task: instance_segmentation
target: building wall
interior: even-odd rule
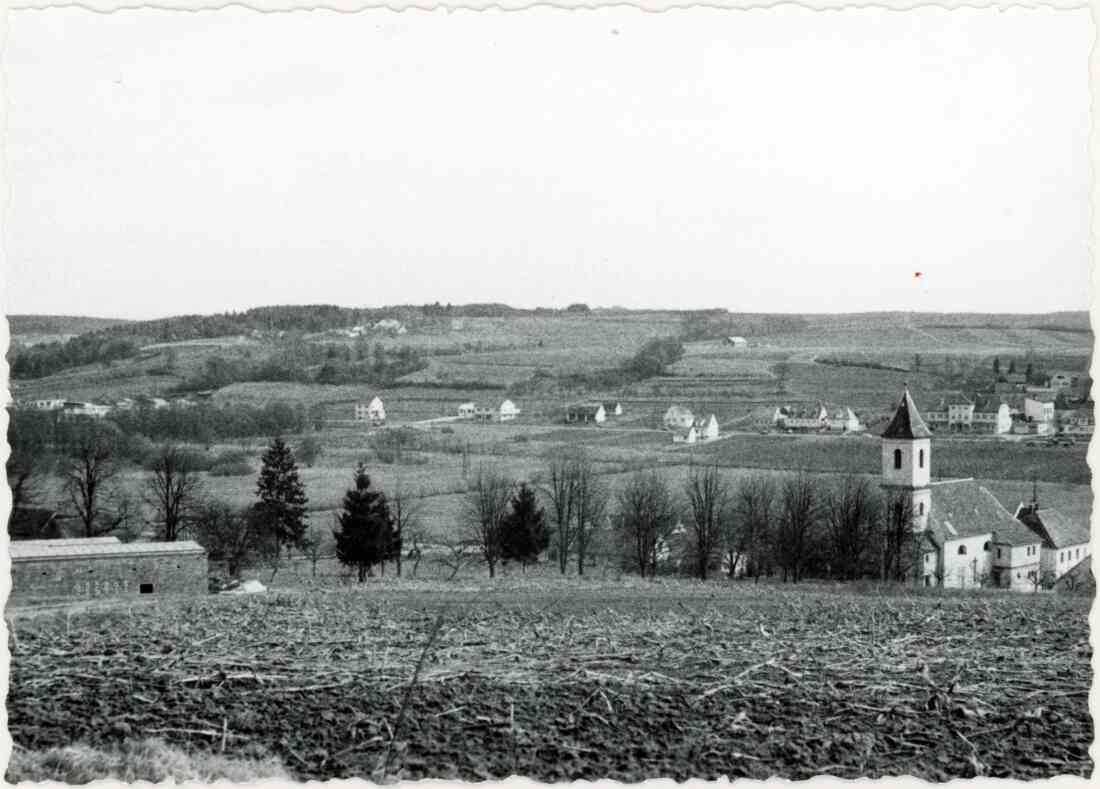
[[[1090,555],[1090,546],[1088,542],[1056,549],[1043,548],[1041,560],[1041,571],[1044,575],[1048,573],[1053,573],[1055,577],[1060,577],[1084,558]]]
[[[988,578],[992,569],[991,551],[984,548],[991,538],[990,533],[945,541],[942,551],[943,555],[942,562],[943,586],[949,588],[976,588],[980,586],[984,577]],[[966,552],[962,554],[958,553],[961,546]]]
[[[1002,588],[1006,588],[1018,591],[1032,591],[1035,587],[1033,576],[1037,576],[1041,571],[1041,549],[1038,543],[1030,545],[1010,545],[1002,543],[995,546],[994,557],[994,572],[998,580],[997,585]]]
[[[929,439],[902,440],[883,439],[882,444],[882,467],[884,484],[894,486],[924,487],[928,485],[930,480],[931,450]],[[901,450],[901,469],[894,469],[894,450]],[[922,467],[919,460],[921,450],[924,454],[924,462]]]
[[[204,553],[150,556],[131,556],[17,560],[12,561],[12,601],[78,600],[108,597],[143,596],[142,585],[151,584],[153,590],[145,595],[186,594],[207,594],[207,559]]]

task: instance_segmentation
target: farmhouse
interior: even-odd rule
[[[779,429],[798,432],[823,431],[856,432],[865,429],[857,416],[850,408],[845,407],[835,408],[831,413],[824,404],[806,408],[795,408],[783,405],[774,411],[773,422]]]
[[[112,537],[86,539],[30,540],[10,543],[9,550],[11,559],[12,597],[13,601],[76,600],[105,597],[184,594],[205,594],[207,590],[207,559],[203,547],[192,541],[164,543],[123,543]]]
[[[1040,509],[1037,502],[1020,504],[1015,516],[1040,539],[1042,544],[1040,570],[1044,581],[1054,581],[1070,570],[1080,561],[1090,555],[1090,529],[1088,523],[1071,520],[1055,510]]]
[[[991,493],[972,479],[931,481],[931,431],[921,417],[907,389],[882,437],[882,486],[891,501],[904,506],[919,537],[919,557],[916,574],[925,586],[968,588],[989,584],[1016,590],[1036,589],[1040,581],[1040,539],[1005,509]]]
[[[355,405],[355,421],[368,421],[373,425],[379,425],[384,423],[386,419],[386,414],[383,402],[380,398],[376,396],[367,405],[359,404]]]
[[[748,342],[744,337],[738,336],[730,336],[726,338],[727,344],[735,348],[748,348]]]
[[[62,411],[65,416],[75,417],[84,416],[94,418],[102,418],[106,416],[111,409],[110,405],[101,404],[89,402],[81,402],[65,401],[63,405]]]
[[[604,405],[600,403],[578,403],[566,407],[566,421],[570,423],[589,423],[600,424],[606,421],[607,415]]]
[[[862,431],[864,428],[857,415],[853,412],[851,408],[846,407],[837,409],[827,416],[824,428],[829,431],[850,432],[855,432]]]
[[[477,408],[475,402],[469,401],[458,406],[457,412],[459,418],[466,419],[470,419],[474,418],[477,412]]]
[[[687,408],[677,405],[672,405],[665,413],[663,417],[663,424],[666,429],[673,430],[681,430],[685,431],[694,426],[695,420],[694,414]]]
[[[715,415],[711,414],[705,419],[701,417],[696,419],[693,426],[697,434],[698,439],[702,441],[709,441],[719,438],[719,425]]]
[[[515,420],[520,413],[520,409],[509,399],[505,399],[497,409],[479,408],[475,410],[475,416],[478,420],[485,421],[498,421],[502,422]]]
[[[613,401],[604,401],[602,404],[604,408],[606,415],[610,417],[614,416],[615,417],[623,415],[623,409],[620,402],[612,400]]]
[[[501,422],[514,420],[520,413],[520,409],[509,399],[505,399],[498,408],[499,418]]]

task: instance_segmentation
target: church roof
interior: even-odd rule
[[[1017,513],[1017,518],[1039,537],[1048,548],[1061,548],[1088,543],[1091,539],[1089,523],[1070,519],[1055,510],[1045,509],[1034,510],[1030,505],[1022,505]]]
[[[986,489],[972,479],[936,482],[931,485],[932,501],[928,526],[941,542],[992,533],[994,542],[1011,545],[1030,545],[1041,540],[1019,521]]]
[[[922,419],[907,388],[891,421],[882,435],[882,438],[893,439],[906,439],[929,438],[933,435]]]

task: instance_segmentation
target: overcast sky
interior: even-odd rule
[[[9,191],[5,295],[7,312],[146,317],[284,303],[378,304],[493,301],[523,306],[570,304],[814,312],[897,309],[1020,311],[1084,309],[1088,304],[1088,56],[1094,30],[1087,11],[872,10],[820,13],[791,8],[739,13],[700,9],[650,15],[627,8],[595,12],[447,13],[406,12],[260,14],[237,8],[203,13],[140,11],[100,15],[75,9],[11,12],[7,43]]]

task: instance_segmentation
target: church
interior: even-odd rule
[[[918,537],[918,560],[913,572],[921,585],[960,588],[987,586],[1034,592],[1043,582],[1049,582],[1050,553],[1058,554],[1060,549],[1026,521],[1033,519],[1015,517],[991,493],[972,478],[943,480],[932,480],[932,433],[921,417],[907,388],[888,426],[882,435],[882,488],[891,501],[905,501]],[[1084,528],[1084,556],[1088,555],[1087,524]],[[1031,511],[1021,505],[1018,514]],[[1076,547],[1080,556],[1081,546],[1079,542]]]

